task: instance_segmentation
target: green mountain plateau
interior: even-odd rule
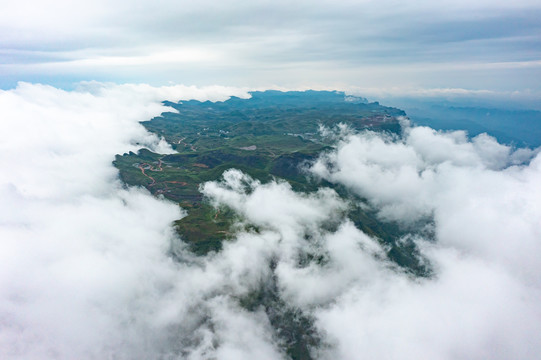
[[[117,156],[113,164],[118,168],[122,181],[127,185],[144,187],[154,194],[178,203],[187,212],[187,216],[175,222],[175,229],[195,254],[204,255],[211,251],[220,251],[223,242],[233,238],[238,230],[238,215],[229,209],[215,209],[201,194],[198,187],[204,182],[218,180],[226,169],[235,168],[264,183],[273,180],[287,181],[295,191],[312,192],[323,186],[333,188],[344,200],[357,197],[340,186],[316,179],[304,169],[321,153],[332,149],[333,141],[321,135],[320,127],[333,128],[340,124],[345,124],[357,131],[367,130],[387,132],[400,136],[400,126],[397,118],[406,114],[401,110],[381,105],[377,102],[369,103],[365,99],[348,96],[340,92],[318,91],[294,92],[264,91],[251,93],[251,99],[232,98],[222,102],[202,102],[193,100],[176,103],[163,102],[178,112],[167,112],[142,124],[147,130],[164,138],[178,153],[166,155],[155,153],[143,148],[136,153],[132,152]],[[419,260],[413,244],[398,240],[402,233],[398,225],[379,221],[373,211],[357,205],[363,201],[357,198],[351,204],[346,214],[358,228],[375,237],[387,245],[389,258],[407,271],[420,275],[428,271]]]

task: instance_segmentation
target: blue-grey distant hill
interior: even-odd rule
[[[495,105],[491,106],[474,106],[458,102],[452,103],[444,101],[439,102],[418,100],[410,101],[389,101],[404,109],[412,121],[418,125],[428,126],[440,130],[467,130],[470,136],[475,136],[481,133],[486,133],[497,138],[499,142],[513,145],[519,147],[536,147],[541,146],[541,111],[531,110],[511,109]]]
[[[317,91],[313,90],[301,91],[289,91],[285,92],[274,90],[267,90],[265,91],[256,91],[250,92],[250,99],[244,99],[234,96],[227,100],[222,102],[215,102],[207,101],[201,102],[196,100],[184,101],[177,103],[167,101],[163,104],[176,108],[189,108],[187,107],[200,108],[211,107],[214,111],[225,110],[256,109],[267,109],[271,108],[284,109],[290,108],[299,109],[326,109],[334,107],[342,109],[348,109],[358,112],[361,110],[373,109],[378,111],[383,109],[378,102],[369,103],[366,98],[354,96],[349,96],[340,91]],[[402,113],[399,109],[385,108],[389,111]]]

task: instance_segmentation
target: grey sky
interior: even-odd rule
[[[143,82],[159,85],[171,82],[202,85],[219,83],[229,85],[255,87],[344,87],[351,86],[377,88],[458,88],[506,92],[517,91],[541,91],[537,80],[541,77],[541,4],[537,1],[477,1],[473,4],[465,1],[416,2],[382,1],[219,1],[116,1],[112,4],[102,0],[91,2],[57,0],[42,2],[24,0],[4,4],[0,20],[0,88],[11,88],[18,81],[42,82],[64,87],[81,80],[124,82]]]

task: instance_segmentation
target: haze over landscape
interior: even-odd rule
[[[534,359],[541,352],[541,159],[541,4],[536,1],[417,2],[371,1],[263,1],[136,2],[24,1],[2,3],[0,26],[0,123],[4,131],[0,156],[0,359]]]

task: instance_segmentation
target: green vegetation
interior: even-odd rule
[[[169,155],[157,154],[145,149],[116,156],[114,163],[124,183],[135,186],[143,186],[153,194],[175,201],[188,212],[187,216],[174,222],[177,232],[195,254],[200,255],[221,251],[223,242],[234,237],[235,233],[241,229],[255,231],[259,229],[242,221],[234,211],[223,207],[216,209],[204,199],[199,191],[199,186],[205,182],[218,180],[226,169],[235,168],[264,183],[276,179],[289,182],[295,191],[312,192],[323,186],[330,187],[351,204],[345,215],[360,229],[384,243],[390,259],[407,271],[424,277],[430,271],[419,259],[417,250],[412,242],[398,241],[403,233],[397,225],[378,221],[374,213],[359,206],[362,201],[344,187],[311,178],[303,168],[318,157],[319,153],[330,150],[332,144],[319,133],[320,126],[331,128],[343,122],[355,130],[366,129],[399,133],[400,127],[396,117],[405,114],[400,110],[382,106],[377,103],[368,103],[363,99],[347,98],[340,92],[287,92],[253,92],[250,100],[235,98],[218,103],[191,101],[166,104],[176,109],[178,113],[169,112],[142,124],[150,131],[162,136],[178,153]],[[250,311],[264,309],[274,329],[278,340],[292,359],[311,359],[310,349],[320,345],[321,340],[313,325],[310,315],[283,302],[278,294],[276,280],[262,284],[261,288],[238,300],[240,305]],[[302,267],[315,263],[322,265],[327,261],[324,253],[301,254],[297,266]],[[337,224],[328,224],[330,232]]]
[[[215,209],[202,198],[199,187],[204,182],[218,180],[226,169],[236,168],[263,182],[279,179],[288,181],[296,191],[314,192],[321,186],[333,187],[344,199],[353,197],[345,188],[328,183],[318,183],[303,171],[303,166],[316,158],[320,152],[329,150],[331,145],[318,131],[320,126],[331,127],[344,123],[356,130],[368,129],[398,133],[400,129],[396,116],[405,115],[401,110],[382,106],[377,103],[369,103],[364,99],[345,97],[343,93],[322,91],[290,92],[267,91],[251,93],[252,98],[247,100],[234,97],[224,102],[208,102],[190,101],[167,104],[179,113],[168,112],[159,117],[142,123],[148,130],[164,137],[178,153],[169,155],[157,154],[145,149],[116,156],[115,165],[120,170],[120,177],[126,184],[145,187],[153,194],[162,196],[176,202],[188,212],[188,216],[175,222],[175,226],[178,232],[196,254],[203,255],[211,251],[220,251],[223,241],[233,236],[236,230],[231,227],[237,222],[233,211],[226,209]],[[388,245],[390,258],[409,271],[420,274],[426,271],[410,247],[396,241],[402,233],[396,225],[378,222],[373,213],[352,205],[347,216],[363,231],[378,238]]]

